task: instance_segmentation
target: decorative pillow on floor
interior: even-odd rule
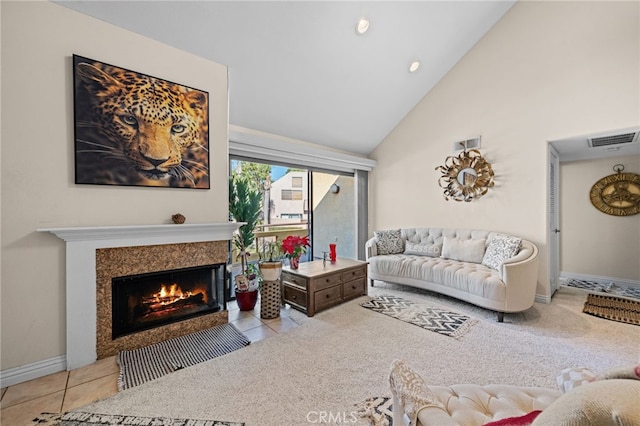
[[[390,230],[374,231],[375,240],[377,247],[377,252],[379,255],[390,254],[396,254],[403,253],[404,249],[404,242],[401,236],[401,231],[399,228],[394,230]]]
[[[481,263],[482,261],[485,250],[485,239],[470,239],[466,240],[455,238],[444,237],[441,257],[466,262]]]
[[[582,367],[578,367],[576,368],[569,368],[561,370],[556,379],[557,385],[559,389],[562,393],[565,393],[575,388],[575,387],[589,383],[596,379],[596,374],[588,368]]]
[[[520,238],[504,235],[497,235],[490,241],[482,260],[482,264],[494,269],[499,270],[504,262],[518,253],[521,247],[522,239]]]
[[[416,426],[418,413],[424,408],[431,407],[436,407],[445,410],[444,406],[427,386],[423,378],[409,367],[402,361],[394,359],[389,377],[390,388],[393,396],[397,399],[405,414],[409,417],[411,426]],[[394,418],[394,423],[401,423],[399,419]],[[399,408],[395,407],[394,412]]]

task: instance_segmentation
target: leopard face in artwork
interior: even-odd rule
[[[80,94],[85,96],[84,104],[76,95],[76,183],[209,188],[208,113],[208,95],[204,92],[134,72],[88,60],[76,62],[76,91],[86,91]]]

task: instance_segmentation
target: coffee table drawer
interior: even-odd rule
[[[307,289],[307,279],[286,272],[282,272],[281,278],[283,283],[289,283],[296,286]]]
[[[318,311],[327,307],[332,306],[339,302],[342,297],[342,285],[338,285],[319,291],[314,294],[315,310]]]
[[[320,277],[314,280],[315,288],[317,290],[321,290],[340,284],[342,281],[342,273],[336,273],[328,276]]]
[[[366,276],[366,268],[364,265],[363,267],[355,268],[349,270],[342,273],[342,281],[345,282],[356,279],[362,277]]]
[[[307,293],[297,288],[292,287],[285,285],[283,286],[284,300],[286,301],[300,306],[306,309],[307,305]]]
[[[366,283],[366,279],[363,277],[358,279],[347,282],[343,284],[343,297],[344,299],[356,297],[365,294]]]

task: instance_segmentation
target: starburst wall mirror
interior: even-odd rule
[[[473,149],[462,151],[459,155],[447,157],[443,166],[439,166],[434,170],[442,172],[442,176],[438,180],[440,187],[444,189],[444,196],[446,200],[462,201],[469,202],[482,196],[486,193],[489,188],[494,186],[494,173],[491,166],[477,149]]]

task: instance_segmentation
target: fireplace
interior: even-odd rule
[[[112,278],[112,339],[140,331],[146,330],[219,311],[224,309],[224,272],[225,264],[217,264],[116,277]]]
[[[136,332],[112,339],[112,278],[151,273],[155,271],[170,270],[228,263],[229,243],[239,225],[233,222],[220,223],[141,225],[93,227],[57,228],[39,228],[38,232],[50,232],[66,242],[66,366],[68,370],[80,368],[124,350],[132,350],[229,322],[227,309]]]

